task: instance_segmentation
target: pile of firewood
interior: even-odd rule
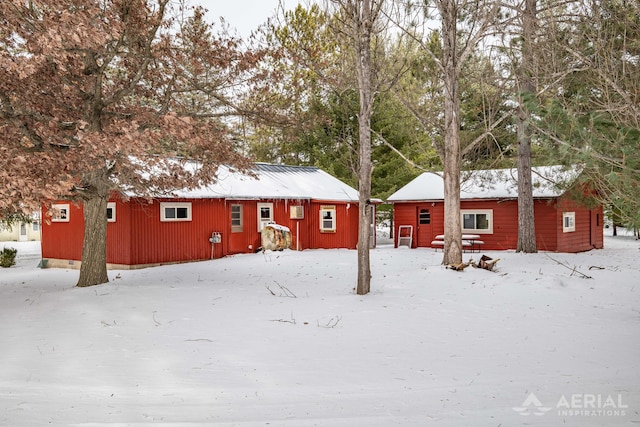
[[[451,264],[447,264],[445,268],[457,271],[463,271],[467,267],[471,265],[475,268],[480,268],[492,271],[496,263],[501,259],[494,259],[485,255],[483,255],[477,263],[471,258],[468,262],[464,263]]]

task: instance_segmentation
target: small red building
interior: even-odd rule
[[[579,171],[554,166],[533,168],[533,186],[536,239],[539,250],[563,252],[579,252],[603,247],[603,206],[590,207],[579,202],[566,191],[577,179]],[[464,234],[479,235],[482,242],[481,248],[487,250],[499,250],[516,249],[518,236],[517,171],[513,169],[500,169],[463,172],[461,188],[461,221]],[[441,173],[423,173],[386,199],[394,205],[394,242],[397,248],[400,228],[404,237],[403,242],[410,241],[410,247],[441,247],[433,244],[437,236],[444,234],[444,187]]]
[[[218,180],[215,184],[192,191],[177,191],[175,197],[149,200],[132,196],[126,200],[115,195],[109,203],[106,214],[108,219],[107,238],[107,261],[110,268],[137,268],[172,263],[211,259],[233,254],[256,252],[260,246],[260,232],[265,225],[274,223],[288,227],[292,235],[292,249],[299,250],[311,248],[357,248],[359,220],[358,194],[356,190],[318,168],[264,164],[255,164],[255,178],[221,167]],[[56,201],[56,215],[42,225],[42,258],[46,266],[80,266],[84,228],[82,205],[67,201]],[[48,218],[45,210],[42,218]]]

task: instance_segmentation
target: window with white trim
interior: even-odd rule
[[[243,232],[243,205],[239,204],[231,204],[231,232]]]
[[[70,222],[70,204],[53,204],[51,209],[52,215],[51,222]]]
[[[336,209],[335,205],[320,206],[320,232],[336,232]]]
[[[273,203],[257,203],[258,215],[258,232],[261,232],[266,225],[274,223]]]
[[[107,209],[106,214],[107,218],[107,222],[116,222],[116,203],[114,202],[108,202],[107,205]]]
[[[160,218],[162,222],[192,221],[192,204],[189,202],[160,202]]]
[[[575,232],[575,212],[563,212],[563,231],[564,233],[569,232]]]
[[[488,234],[493,234],[493,210],[461,210],[462,233]]]

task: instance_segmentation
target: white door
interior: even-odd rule
[[[264,227],[265,226],[274,222],[273,217],[274,219],[273,212],[273,203],[258,203],[257,205],[258,227],[258,232],[261,232]]]

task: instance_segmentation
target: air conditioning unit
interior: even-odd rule
[[[291,206],[290,209],[290,219],[304,219],[304,207],[300,205],[298,206]]]

